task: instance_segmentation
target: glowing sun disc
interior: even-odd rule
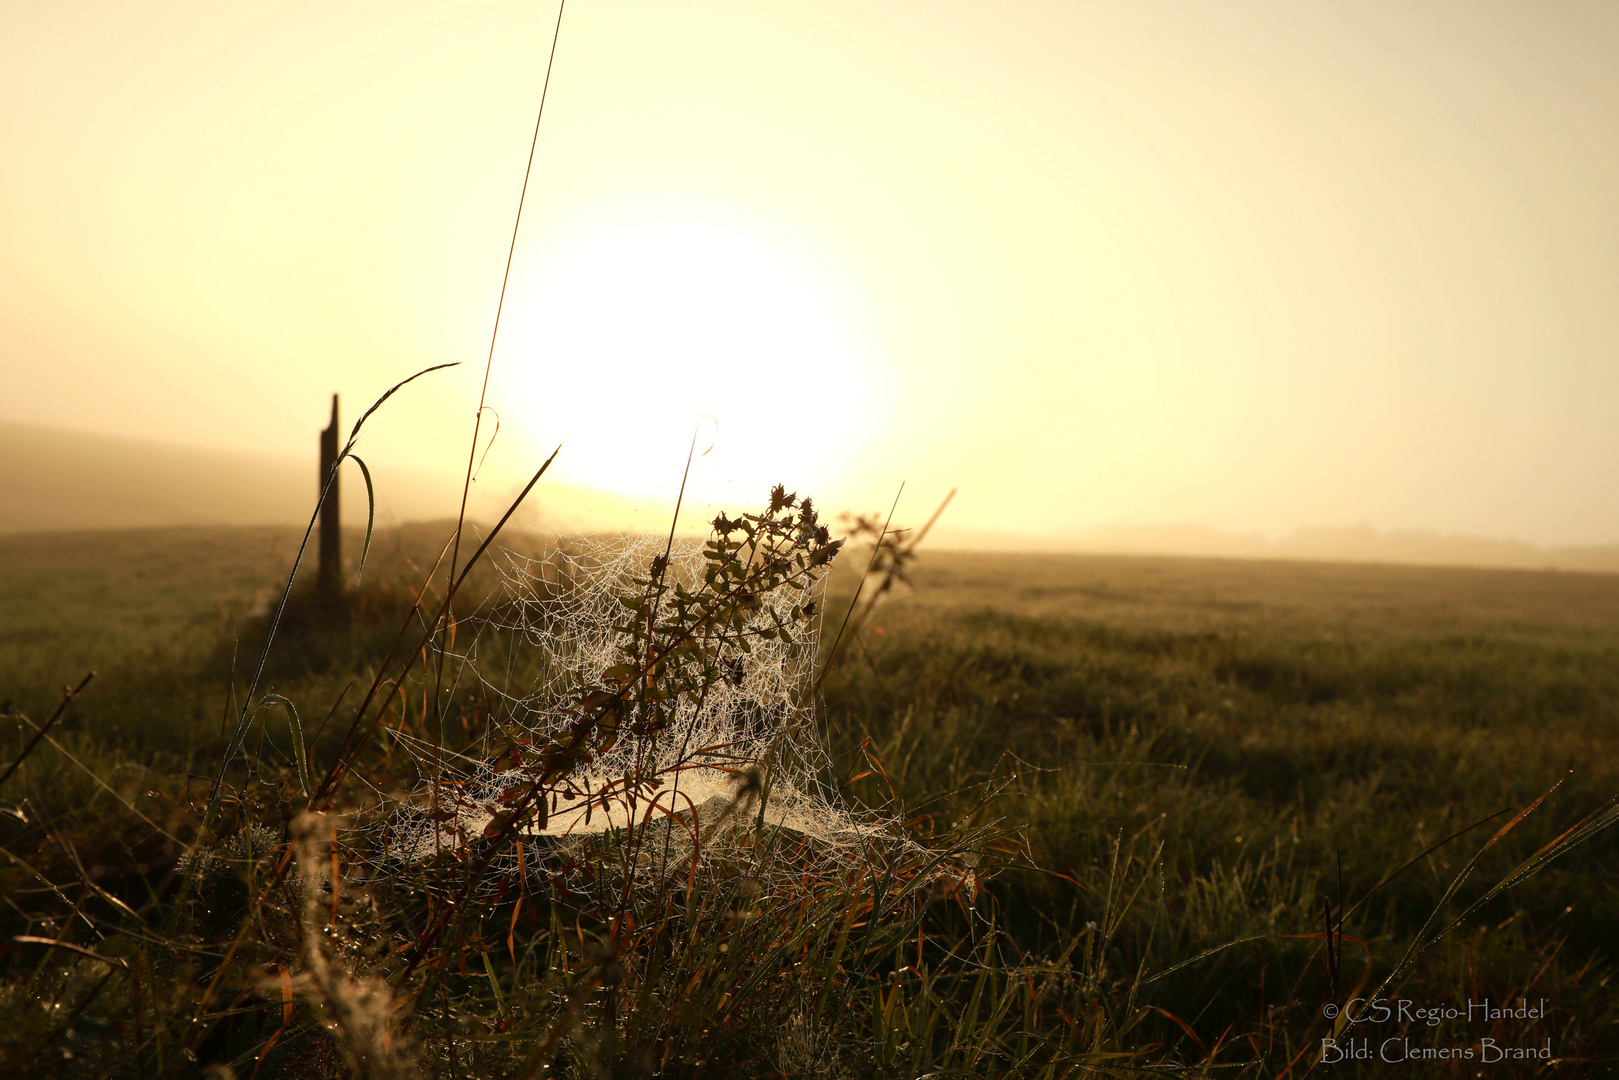
[[[869,346],[858,348],[835,307],[807,272],[776,245],[746,229],[700,216],[664,216],[597,228],[559,247],[521,291],[501,364],[507,371],[504,401],[539,445],[568,439],[555,471],[564,480],[642,497],[668,496],[677,484],[701,416],[698,452],[710,451],[693,470],[692,495],[757,499],[773,482],[805,487],[807,494],[836,478],[876,433],[880,376]]]

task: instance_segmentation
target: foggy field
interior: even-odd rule
[[[177,528],[116,531],[34,533],[0,538],[0,669],[6,673],[7,693],[54,699],[54,687],[93,668],[154,662],[166,665],[194,658],[198,648],[212,648],[218,635],[276,584],[290,566],[299,536],[292,528]]]
[[[845,799],[900,814],[923,845],[976,826],[999,827],[976,912],[1005,933],[987,993],[971,969],[932,985],[946,1027],[877,1038],[874,1026],[904,972],[867,987],[847,973],[848,1003],[814,1035],[837,1053],[792,1072],[775,1030],[725,1036],[736,1075],[905,1075],[947,1059],[953,1023],[999,1048],[968,1071],[1063,1076],[1105,1046],[1148,1063],[1246,1064],[1218,1075],[1276,1075],[1301,1053],[1300,1070],[1321,1052],[1321,1005],[1378,986],[1436,909],[1453,914],[1619,790],[1619,576],[1163,558],[930,554],[918,558],[911,592],[881,605],[823,688],[823,718]],[[185,773],[203,790],[215,759],[232,639],[291,562],[290,530],[196,529],[0,537],[0,695],[39,721],[64,683],[100,672],[57,735],[128,800],[181,835],[194,824]],[[1546,999],[1546,1018],[1391,1024],[1343,1036],[1408,1037],[1412,1046],[1549,1045],[1575,1075],[1619,1054],[1619,999],[1610,981],[1619,953],[1619,837],[1605,832],[1475,911],[1386,992],[1422,1006]],[[25,862],[79,897],[60,837],[138,909],[145,883],[161,891],[176,851],[138,839],[140,822],[51,748],[41,748],[0,794],[26,806],[31,823],[0,822],[0,841],[13,858],[0,881],[32,910],[45,904]],[[311,728],[347,681],[377,662],[383,647],[369,622],[432,545],[421,529],[380,537],[374,606],[274,671],[274,690],[298,701]],[[0,953],[4,1055],[49,1032],[92,1075],[111,1075],[134,1038],[128,991],[111,985],[79,1022],[38,1015],[15,987],[50,976],[37,945]],[[244,992],[242,1013],[196,1046],[246,1075],[281,1017],[279,991]],[[973,1020],[990,995],[1057,971],[1086,989],[1056,1013]],[[317,1034],[304,1030],[267,1059],[262,1075],[318,1075]],[[1324,897],[1339,910],[1365,898],[1346,918],[1336,994],[1320,954]],[[1561,787],[1488,852],[1451,899],[1445,886],[1491,835],[1566,775]],[[951,906],[929,903],[927,965],[946,972]],[[5,936],[74,934],[66,908],[46,927],[14,906],[3,916]],[[505,963],[510,902],[495,913],[497,948],[455,978],[475,997],[479,963]],[[1057,1052],[1008,1065],[1019,1027],[1036,1025]],[[823,650],[855,581],[846,556],[833,577]],[[208,960],[166,990],[179,1013],[193,1008]],[[462,1032],[490,1058],[466,1075],[510,1075],[473,1020]],[[2,756],[9,765],[30,733],[8,718]],[[79,970],[60,976],[65,1001],[95,981]],[[264,753],[263,783],[288,785],[291,773]],[[1443,837],[1505,809],[1510,812],[1421,857]],[[1427,1063],[1420,1075],[1472,1075],[1475,1065]],[[1377,1062],[1342,1062],[1335,1075],[1383,1075]],[[1542,1065],[1504,1063],[1495,1075],[1531,1075]],[[312,738],[317,762],[332,742]]]
[[[1619,1076],[1619,364],[1619,3],[929,2],[164,4],[0,3],[0,1080],[1076,1080]]]

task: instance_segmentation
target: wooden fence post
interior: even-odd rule
[[[320,458],[319,491],[325,491],[325,499],[320,508],[317,589],[322,598],[335,599],[342,593],[343,579],[341,551],[340,480],[333,472],[338,453],[339,424],[338,395],[333,393],[330,425],[320,433]],[[328,477],[331,485],[327,490]]]

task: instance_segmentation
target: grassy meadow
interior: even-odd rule
[[[290,529],[196,528],[0,537],[0,698],[38,725],[88,669],[98,676],[1,789],[0,1058],[15,1076],[1126,1076],[1479,1075],[1605,1075],[1619,1059],[1619,834],[1601,830],[1564,852],[1558,838],[1619,795],[1619,576],[1228,560],[920,553],[903,587],[874,608],[821,687],[821,722],[834,759],[826,781],[850,805],[882,813],[956,874],[877,868],[801,881],[767,903],[751,875],[693,877],[651,906],[606,916],[567,891],[492,891],[448,930],[444,893],[335,872],[329,890],[331,977],[287,876],[314,874],[286,728],[262,722],[230,771],[227,823],[205,820],[224,722],[298,538]],[[263,686],[298,703],[314,775],[348,752],[339,729],[380,664],[448,527],[414,526],[380,534],[366,581],[340,613],[294,606]],[[485,738],[499,705],[459,687],[441,714],[465,747]],[[863,554],[842,554],[824,600],[823,650],[853,595]],[[407,765],[375,741],[349,765],[379,789],[406,780]],[[427,716],[428,664],[402,676],[402,727]],[[394,986],[399,1021],[364,1017],[370,976]],[[200,842],[230,867],[201,886],[180,856]],[[6,717],[1,769],[37,740],[28,721]],[[1371,996],[1407,1004],[1407,1016],[1329,1016]],[[421,622],[404,651],[432,647]],[[1527,864],[1538,872],[1490,897]]]
[[[1340,987],[1386,975],[1432,913],[1479,892],[1619,791],[1615,736],[1619,736],[1619,578],[1576,574],[1201,560],[933,555],[917,569],[915,594],[890,609],[861,658],[829,694],[830,720],[871,736],[908,801],[972,782],[997,762],[1020,777],[988,810],[1018,827],[1032,867],[1004,874],[996,887],[1025,947],[1050,953],[1094,921],[1110,868],[1123,851],[1144,889],[1114,940],[1116,971],[1158,970],[1231,941],[1255,937],[1160,981],[1142,1000],[1175,1011],[1205,1045],[1236,1036],[1280,1073],[1331,990],[1317,950],[1324,898],[1360,905],[1347,920]],[[1565,1069],[1592,1074],[1616,1051],[1611,967],[1619,951],[1619,838],[1604,833],[1479,910],[1417,962],[1390,994],[1430,1005],[1546,997],[1551,1016],[1531,1024],[1411,1026],[1412,1040],[1437,1045],[1548,1035]],[[1425,856],[1374,893],[1374,886],[1444,837],[1494,812],[1525,808],[1560,780],[1557,792],[1486,855],[1451,904],[1441,905],[1447,883],[1511,813]]]

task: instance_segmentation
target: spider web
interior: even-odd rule
[[[660,857],[635,863],[636,876],[649,881],[665,876],[670,865],[689,866],[701,861],[747,859],[761,834],[788,841],[817,862],[846,864],[911,847],[888,822],[847,809],[825,783],[832,763],[816,724],[812,686],[820,626],[819,612],[798,623],[791,639],[751,637],[749,650],[720,657],[723,674],[698,698],[681,696],[668,723],[655,737],[625,738],[554,785],[543,823],[532,821],[518,833],[531,850],[559,850],[590,841],[622,842],[639,831],[655,830]],[[393,810],[388,858],[406,864],[473,846],[494,820],[503,794],[524,779],[519,772],[498,772],[490,762],[496,737],[542,745],[577,721],[578,687],[603,683],[607,669],[623,662],[622,597],[640,591],[635,582],[670,541],[646,536],[568,537],[541,532],[538,556],[502,552],[500,589],[482,614],[480,637],[454,658],[495,704],[494,728],[481,755],[447,756],[427,741],[390,728],[395,739],[416,760],[420,782],[412,797]],[[792,622],[793,612],[821,596],[824,570],[801,585],[768,592],[748,618],[749,631]],[[685,537],[670,545],[664,585],[699,589],[705,563],[702,537]],[[625,777],[650,775],[660,781],[655,791],[626,791]],[[506,853],[490,869],[517,869],[521,855]],[[489,635],[502,635],[505,648],[489,649]]]

